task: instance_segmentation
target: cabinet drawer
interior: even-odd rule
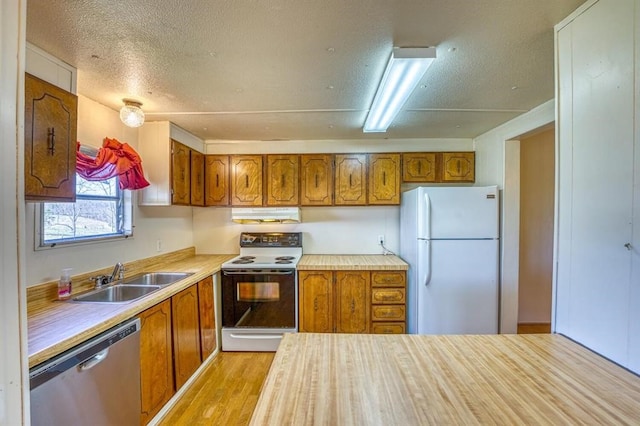
[[[401,287],[405,285],[405,271],[391,271],[389,272],[372,272],[371,275],[372,286],[377,287]]]
[[[395,287],[397,288],[372,288],[372,304],[397,304],[405,302],[405,288]]]
[[[405,334],[405,322],[391,322],[389,323],[380,322],[372,324],[372,334]]]
[[[372,321],[405,321],[405,305],[377,305],[372,307]]]

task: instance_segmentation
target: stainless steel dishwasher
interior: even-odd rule
[[[31,421],[34,426],[43,425],[138,425],[140,421],[140,334],[140,319],[133,319],[117,326],[69,350],[47,362],[35,367],[30,371]]]

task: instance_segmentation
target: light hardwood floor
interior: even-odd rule
[[[259,396],[262,385],[271,365],[275,353],[263,352],[220,352],[206,369],[187,391],[180,400],[160,422],[160,426],[189,425],[244,425],[248,424]]]

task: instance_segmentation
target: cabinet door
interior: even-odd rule
[[[207,155],[205,158],[205,204],[208,206],[225,206],[229,204],[229,187],[228,183],[229,175],[229,157],[224,155]]]
[[[215,318],[214,301],[213,278],[207,277],[198,283],[198,295],[199,309],[200,331],[201,357],[204,362],[216,349],[216,331]]]
[[[400,154],[369,154],[369,180],[368,203],[375,205],[396,205],[400,204]]]
[[[366,200],[367,177],[366,154],[339,154],[335,156],[335,205],[366,205],[367,199]]]
[[[336,331],[340,333],[368,333],[370,320],[370,273],[367,271],[336,271],[336,289],[337,293],[336,302]]]
[[[442,154],[442,182],[475,182],[475,152],[446,152]]]
[[[330,271],[299,271],[299,332],[313,332],[328,333],[333,332],[334,327],[333,322],[334,317],[333,313],[334,309],[333,300],[333,273]]]
[[[142,312],[139,317],[141,321],[140,342],[140,360],[141,400],[141,424],[147,424],[174,394],[174,382],[172,333],[171,300],[167,300],[153,307]]]
[[[267,155],[267,205],[274,206],[294,206],[299,204],[299,155]]]
[[[333,156],[329,154],[306,154],[301,156],[301,205],[306,206],[330,206],[333,202]]]
[[[204,155],[196,151],[192,150],[190,152],[191,160],[190,164],[191,170],[190,204],[196,206],[204,206],[204,189],[205,181],[204,176],[205,172],[204,159]]]
[[[41,201],[75,201],[75,191],[77,104],[76,96],[26,73],[25,81],[25,199]]]
[[[181,205],[190,205],[191,200],[190,191],[190,180],[191,176],[190,169],[190,148],[172,139],[171,183],[172,181],[172,204]]]
[[[403,182],[437,182],[437,153],[404,153],[402,156]]]
[[[263,203],[263,180],[262,176],[263,170],[263,158],[259,155],[235,155],[230,157],[231,167],[231,204],[235,206],[261,206]]]
[[[177,294],[172,297],[173,340],[175,377],[176,390],[183,386],[201,364],[200,345],[199,311],[197,285],[193,285]]]

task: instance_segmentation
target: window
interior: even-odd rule
[[[132,206],[130,192],[119,189],[117,177],[102,181],[88,181],[76,174],[76,203],[42,203],[40,211],[40,238],[39,247],[52,247],[57,245],[126,237],[132,235],[131,229]]]

